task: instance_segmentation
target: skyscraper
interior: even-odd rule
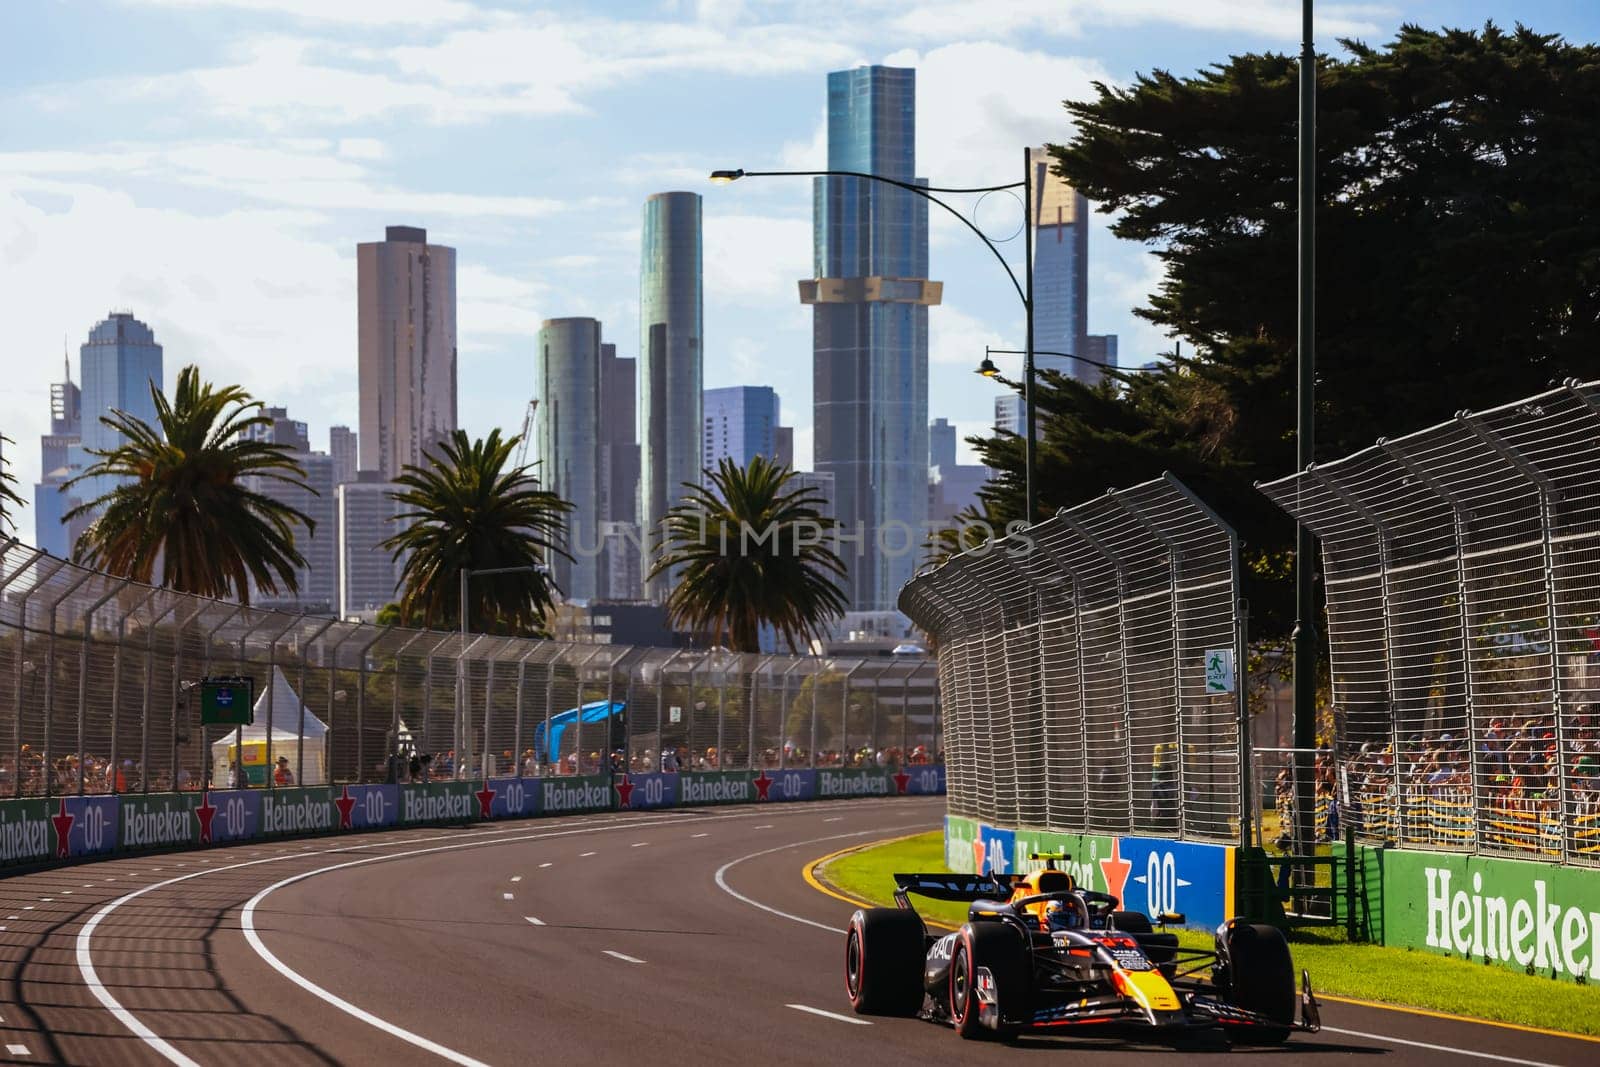
[[[1118,335],[1094,335],[1086,336],[1085,355],[1101,364],[1113,367],[1118,367]],[[1101,367],[1090,365],[1086,368],[1092,373],[1090,381],[1097,383],[1107,375]]]
[[[269,406],[261,409],[259,413],[261,417],[271,420],[271,425],[256,425],[246,430],[246,436],[250,439],[287,446],[296,453],[310,453],[310,448],[308,431],[306,422],[290,419],[286,408]]]
[[[304,480],[309,489],[274,479],[255,477],[246,478],[248,488],[268,498],[295,508],[313,521],[313,529],[297,526],[294,530],[296,545],[306,564],[295,569],[297,591],[291,592],[281,586],[275,594],[261,593],[252,583],[252,603],[267,608],[298,611],[320,615],[332,615],[339,605],[339,515],[332,459],[327,453],[297,451],[290,456],[305,471]]]
[[[957,452],[957,428],[943,416],[931,422],[929,429],[929,467],[947,467],[955,465]]]
[[[785,467],[793,469],[795,465],[794,450],[794,428],[790,426],[780,426],[775,429],[774,452],[774,458],[776,462]]]
[[[1088,243],[1088,202],[1084,196],[1051,171],[1052,160],[1046,148],[1029,149],[1033,188],[1031,220],[1035,227],[1034,242],[1034,351],[1087,355]],[[1093,365],[1055,355],[1035,355],[1036,370],[1054,370],[1090,384],[1098,379]]]
[[[640,295],[641,331],[638,373],[638,406],[641,455],[639,520],[644,526],[648,545],[654,545],[665,513],[683,497],[683,483],[698,484],[701,478],[703,329],[701,198],[692,192],[666,192],[647,197],[643,213]],[[654,600],[663,600],[671,588],[672,576],[664,575],[650,582],[646,593]]]
[[[729,458],[736,466],[745,467],[757,454],[773,461],[778,457],[779,398],[770,386],[737,386],[707,390],[703,393],[703,429],[702,438],[703,464],[708,469],[715,469],[722,458]]]
[[[996,430],[1009,432],[1019,436],[1023,436],[1025,421],[1025,401],[1023,396],[1019,393],[1009,391],[994,400],[994,425]],[[1036,439],[1039,430],[1036,424]]]
[[[330,426],[329,437],[329,454],[333,462],[334,485],[342,484],[356,480],[358,465],[357,436],[348,426]]]
[[[836,515],[846,537],[863,536],[859,551],[845,543],[848,601],[857,610],[893,610],[901,585],[913,575],[927,506],[928,307],[940,302],[942,283],[928,281],[927,201],[911,192],[854,177],[821,177],[814,183],[814,278],[799,282],[802,303],[813,305],[815,469],[834,475]],[[828,169],[871,173],[909,183],[923,183],[915,175],[915,71],[873,65],[828,75]]]
[[[337,486],[334,491],[338,515],[338,614],[341,619],[360,618],[370,621],[383,606],[397,599],[397,586],[403,563],[394,559],[380,544],[396,531],[394,520],[401,507],[389,495],[398,488],[373,471],[359,471],[356,481]]]
[[[642,596],[641,571],[643,563],[642,541],[638,521],[640,454],[637,432],[637,359],[616,356],[616,345],[602,342],[600,348],[599,515],[601,555],[598,561],[597,598],[634,601]]]
[[[599,428],[601,420],[601,324],[593,318],[558,318],[543,321],[538,340],[535,394],[539,401],[534,417],[541,486],[573,505],[566,517],[566,549],[572,558],[556,554],[550,562],[555,583],[568,599],[588,601],[597,596],[600,482]]]
[[[100,420],[114,408],[154,426],[159,424],[150,385],[163,386],[163,349],[148,326],[128,312],[114,312],[92,329],[87,340],[80,348],[80,365],[82,428],[79,448],[71,450],[76,464],[86,469],[99,459],[89,451],[115,449],[121,442],[121,434]],[[98,477],[79,484],[76,491],[85,502],[98,498],[113,488],[115,479]]]
[[[76,457],[81,441],[81,390],[72,380],[70,359],[64,356],[64,378],[50,387],[51,407],[50,433],[41,436],[41,481],[34,486],[35,545],[58,557],[68,557],[75,538],[62,521],[63,514],[82,501],[79,496],[62,494],[61,487],[76,472],[71,467],[80,460]]]
[[[423,464],[423,453],[457,428],[456,282],[454,248],[428,244],[424,228],[389,225],[384,241],[358,244],[359,466],[392,480],[406,464]]]

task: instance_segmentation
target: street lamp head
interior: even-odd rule
[[[717,184],[725,184],[730,183],[744,176],[745,173],[743,169],[724,169],[720,170],[714,170],[710,175],[710,181]]]
[[[986,356],[982,361],[977,369],[976,373],[988,378],[994,378],[999,375],[999,371],[993,360]]]

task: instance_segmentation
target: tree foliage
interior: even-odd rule
[[[158,418],[155,426],[117,409],[100,421],[119,432],[122,442],[110,450],[90,450],[99,460],[65,486],[104,476],[118,482],[99,498],[67,511],[63,522],[82,515],[98,515],[74,545],[74,558],[112,574],[188,593],[249,603],[252,584],[265,593],[298,590],[295,568],[307,565],[296,544],[295,526],[314,532],[315,522],[302,512],[251,487],[252,482],[277,481],[313,492],[287,446],[249,438],[246,431],[273,422],[259,412],[263,405],[239,386],[216,387],[202,380],[197,365],[182,368],[171,400],[153,381],[150,386]]]
[[[459,628],[459,583],[462,570],[517,567],[541,568],[491,576],[468,583],[468,625],[473,632],[548,637],[546,618],[554,602],[546,566],[555,552],[567,555],[559,546],[565,518],[572,505],[540,487],[528,467],[508,467],[520,436],[502,440],[498,429],[476,441],[460,429],[425,455],[426,466],[407,465],[395,483],[402,488],[392,497],[405,508],[394,520],[402,528],[381,544],[403,562],[399,611],[405,624],[434,628]]]
[[[1344,55],[1319,60],[1317,152],[1316,455],[1327,460],[1450,417],[1458,410],[1494,407],[1569,376],[1594,378],[1600,370],[1600,214],[1587,209],[1600,193],[1600,127],[1592,113],[1600,92],[1600,50],[1522,28],[1507,33],[1491,24],[1477,32],[1404,27],[1382,48],[1343,40]],[[1072,142],[1051,148],[1059,173],[1115,218],[1114,235],[1149,244],[1166,269],[1160,286],[1135,313],[1175,335],[1188,351],[1155,373],[1124,373],[1121,387],[1090,387],[1047,373],[1037,396],[1044,430],[1037,467],[1044,512],[1172,470],[1236,524],[1246,545],[1247,585],[1260,632],[1281,633],[1289,617],[1292,523],[1252,487],[1295,469],[1297,67],[1290,55],[1240,55],[1188,77],[1155,70],[1124,89],[1098,85],[1095,98],[1066,104],[1077,125]],[[1021,514],[1022,440],[1004,435],[980,444],[984,462],[1004,473],[986,494],[990,512],[1004,519]]]
[[[706,470],[706,486],[685,483],[686,501],[667,512],[661,553],[651,569],[651,577],[670,572],[680,575],[668,598],[669,617],[678,625],[737,652],[758,652],[761,626],[771,625],[792,651],[821,635],[827,622],[842,616],[847,604],[839,584],[845,573],[844,563],[824,541],[836,524],[821,512],[822,497],[812,489],[786,489],[795,472],[758,455],[743,469],[724,457],[716,470]]]
[[[0,434],[0,531],[17,528],[11,509],[24,507],[24,502],[11,487],[15,484],[15,477],[8,471],[9,462],[4,455],[4,445],[13,443],[10,438]]]

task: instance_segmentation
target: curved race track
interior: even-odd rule
[[[1076,1051],[1096,1062],[1127,1064],[1179,1053],[1110,1043],[1027,1041],[1015,1048],[966,1043],[934,1024],[898,1019],[854,1020],[842,993],[840,934],[852,906],[807,887],[800,875],[804,863],[843,846],[939,826],[942,797],[596,816],[384,833],[100,862],[0,880],[0,943],[3,947],[0,1053],[17,1062],[271,1064],[626,1062],[769,1064],[924,1062],[1007,1063]],[[1583,1064],[1600,1059],[1600,1045],[1478,1024],[1327,1003],[1321,1036],[1294,1038],[1287,1049],[1243,1052],[1253,1061],[1298,1062]]]

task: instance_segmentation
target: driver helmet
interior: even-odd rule
[[[1083,918],[1073,902],[1062,900],[1052,900],[1046,904],[1043,916],[1045,928],[1049,931],[1080,928],[1083,924]]]

